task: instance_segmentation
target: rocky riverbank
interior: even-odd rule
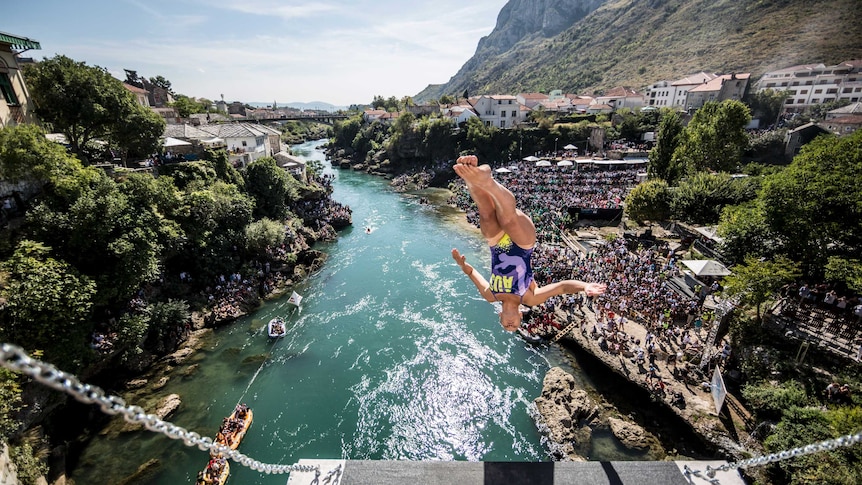
[[[589,396],[585,390],[577,389],[574,377],[557,366],[549,370],[544,378],[542,395],[534,400],[539,416],[539,428],[547,435],[551,454],[555,459],[565,461],[584,461],[594,430],[607,429],[628,449],[645,453],[646,459],[661,459],[665,453],[657,438],[637,424],[622,416],[611,406],[599,406]]]
[[[717,453],[733,460],[744,458],[746,451],[734,439],[716,412],[711,392],[700,385],[695,385],[673,378],[673,371],[666,360],[659,358],[654,363],[666,387],[664,396],[654,396],[654,400],[644,405],[663,406],[681,418],[703,442],[716,449]],[[561,340],[574,345],[590,354],[601,362],[609,369],[645,391],[650,391],[644,366],[623,355],[614,355],[602,349],[598,340],[591,338],[589,330],[596,323],[594,314],[587,310],[584,316],[572,315],[575,320],[581,319],[580,323]],[[552,396],[555,402],[568,402],[560,396],[570,395],[576,406],[571,403],[562,407],[573,411],[569,416],[557,410],[544,416],[548,429],[563,429],[555,434],[562,437],[575,436],[585,431],[576,428],[590,425],[593,419],[583,412],[584,406],[582,398],[574,395],[572,390],[565,390],[569,385],[567,380],[556,372],[550,378],[546,378],[542,396]],[[631,320],[626,325],[626,332],[635,338],[645,342],[646,328]],[[557,320],[566,322],[570,316],[557,308]],[[672,403],[672,398],[678,392],[683,398],[682,402]],[[628,431],[621,431],[622,435],[629,436]],[[568,451],[564,441],[561,446]],[[615,431],[614,435],[624,442]]]

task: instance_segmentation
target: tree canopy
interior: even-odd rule
[[[165,121],[151,110],[137,103],[135,96],[125,88],[122,82],[111,76],[106,69],[75,61],[65,56],[58,55],[42,62],[25,65],[25,73],[37,114],[56,131],[65,135],[71,148],[85,163],[103,148],[92,147],[91,143],[98,140],[140,154],[148,154],[156,151],[158,138],[164,130]]]
[[[748,146],[748,139],[744,130],[751,118],[748,107],[739,101],[727,100],[720,102],[708,102],[696,111],[692,119],[682,132],[680,143],[674,153],[672,163],[685,167],[685,172],[694,173],[705,170],[731,172],[739,166],[743,150]]]
[[[806,145],[787,169],[765,179],[761,195],[763,209],[771,229],[781,237],[777,242],[782,252],[792,259],[804,263],[806,274],[821,275],[829,257],[844,258],[857,258],[862,251],[862,186],[859,182],[862,178],[862,130],[847,137],[823,136]]]
[[[649,154],[648,174],[650,178],[659,178],[671,184],[675,183],[682,174],[681,168],[674,163],[673,155],[680,143],[680,139],[683,129],[682,123],[679,115],[676,111],[665,109],[661,111],[661,120],[658,127],[656,144]]]

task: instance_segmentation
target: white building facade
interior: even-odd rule
[[[762,92],[768,89],[786,92],[785,112],[800,112],[811,106],[828,102],[844,100],[851,102],[857,102],[862,101],[862,60],[853,60],[830,66],[822,64],[809,64],[793,66],[779,70],[765,73],[755,85],[757,92]]]
[[[522,123],[526,120],[526,116],[527,110],[521,110],[522,106],[518,101],[516,96],[508,95],[484,95],[470,101],[474,110],[479,117],[486,126],[493,126],[504,129],[514,127]]]

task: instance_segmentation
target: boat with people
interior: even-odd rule
[[[284,319],[280,317],[275,317],[268,322],[267,327],[267,333],[270,338],[278,338],[283,337],[286,333],[286,327]]]
[[[196,480],[196,485],[222,485],[226,482],[230,472],[230,466],[228,461],[224,456],[212,457],[204,470],[198,473]]]
[[[522,326],[518,328],[517,332],[520,337],[528,343],[535,345],[545,343],[546,339],[540,336],[529,331],[529,330]]]
[[[253,412],[245,403],[237,405],[231,415],[225,418],[216,436],[214,442],[228,447],[235,450],[238,446],[252,423],[253,417]]]

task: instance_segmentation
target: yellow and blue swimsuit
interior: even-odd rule
[[[533,280],[533,273],[530,261],[534,249],[523,249],[513,242],[508,234],[504,234],[498,243],[490,247],[491,253],[491,268],[490,291],[495,294],[515,294],[522,298],[529,288]]]

